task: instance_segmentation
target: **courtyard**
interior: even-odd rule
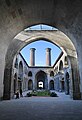
[[[0,104],[0,120],[61,120],[59,119],[64,120],[81,120],[82,118],[82,101],[80,100],[72,100],[69,95],[65,95],[65,93],[61,93],[61,92],[59,93],[57,92],[58,97],[36,97],[38,96],[34,97],[23,97],[19,99],[14,99],[5,101],[1,101]],[[25,93],[22,94],[25,95]]]

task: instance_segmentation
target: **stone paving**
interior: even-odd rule
[[[70,99],[69,95],[65,95],[64,93],[57,93],[59,97],[24,97],[19,99],[15,99],[8,101],[10,100],[4,101],[0,101],[0,120],[82,120],[82,101],[80,100],[74,100]]]

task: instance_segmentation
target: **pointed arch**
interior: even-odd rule
[[[61,59],[59,66],[59,70],[63,70],[63,63]]]
[[[32,72],[30,70],[28,73],[29,78],[30,77],[32,77]]]
[[[54,77],[54,72],[52,70],[50,73],[51,78],[52,77]]]
[[[39,82],[43,82],[43,89],[47,89],[48,85],[47,76],[45,72],[41,70],[37,72],[35,76],[36,82],[36,89],[39,89]]]

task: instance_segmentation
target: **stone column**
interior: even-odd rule
[[[80,80],[79,71],[78,67],[77,58],[71,57],[73,56],[68,56],[70,60],[71,66],[71,77],[72,77],[70,81],[70,93],[72,98],[75,99],[81,99],[80,86]]]
[[[47,66],[51,66],[51,48],[46,48],[46,64]]]
[[[30,51],[30,64],[31,66],[35,66],[35,51],[36,49],[35,48],[31,48]]]

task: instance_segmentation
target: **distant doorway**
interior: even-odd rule
[[[43,71],[39,71],[36,75],[36,89],[41,89],[39,88],[43,89],[47,89],[48,88],[47,85],[48,84],[47,81],[47,77],[45,72]]]
[[[28,90],[32,90],[33,88],[33,84],[32,80],[29,80],[28,83]]]
[[[43,89],[43,82],[41,81],[39,82],[38,83],[39,89]]]
[[[54,81],[52,79],[50,82],[50,90],[54,90]]]
[[[64,85],[65,87],[64,83],[65,85],[64,80],[63,78],[61,81],[61,91],[65,91],[65,88]]]

